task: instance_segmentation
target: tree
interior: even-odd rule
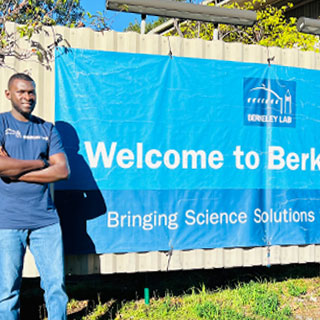
[[[14,57],[21,60],[28,60],[35,56],[37,57],[38,61],[46,67],[50,69],[50,63],[53,58],[54,50],[57,45],[62,44],[63,38],[55,34],[53,28],[52,30],[54,37],[54,42],[45,48],[38,42],[32,39],[33,35],[43,31],[45,27],[60,25],[71,27],[83,27],[86,18],[89,24],[94,26],[98,29],[106,29],[106,19],[102,14],[92,15],[84,11],[80,4],[80,0],[0,0],[0,67],[11,67],[5,63],[6,57]],[[8,22],[14,22],[20,24],[17,28],[16,32],[9,32],[7,25]],[[27,40],[29,49],[25,50],[19,50],[18,42],[22,39]]]
[[[247,44],[257,44],[268,47],[273,46],[283,48],[297,48],[303,50],[319,51],[318,43],[319,39],[317,36],[308,35],[298,32],[296,25],[296,18],[291,17],[286,20],[285,11],[293,5],[289,3],[279,8],[270,5],[266,5],[266,0],[254,0],[245,3],[242,8],[236,3],[225,7],[232,8],[253,10],[255,5],[258,5],[257,14],[257,22],[252,27],[225,25],[219,24],[219,39],[228,42],[241,42]],[[166,34],[167,35],[177,36],[182,34],[186,38],[199,38],[207,40],[212,40],[214,27],[213,23],[205,23],[193,21],[189,21],[180,25],[179,30],[177,29]]]
[[[158,26],[169,20],[168,18],[159,17],[158,19],[152,22],[147,22],[146,25],[145,32],[147,33],[152,30],[156,28]],[[137,20],[135,23],[131,23],[130,21],[129,26],[123,31],[133,31],[139,33],[141,32],[141,28],[139,23]]]
[[[81,21],[85,13],[83,8],[80,5],[79,0],[25,0],[21,1],[17,0],[0,0],[0,6],[1,18],[6,21],[13,21],[19,24],[26,24],[30,23],[30,20],[36,21],[45,25],[52,25],[56,24],[69,26],[78,22]]]
[[[287,19],[285,16],[286,10],[293,5],[289,3],[279,8],[270,5],[266,5],[266,0],[254,0],[246,2],[241,8],[237,2],[223,7],[251,10],[256,10],[257,14],[257,21],[253,27],[247,27],[219,24],[219,39],[228,42],[241,42],[247,44],[258,44],[264,46],[273,46],[283,48],[297,48],[303,50],[319,51],[318,43],[319,41],[318,37],[299,33],[296,27],[296,18],[291,17]],[[212,40],[213,36],[213,32],[215,27],[213,23],[207,23],[195,21],[184,21],[179,26],[176,22],[173,27],[174,30],[165,34],[165,36],[181,36],[185,38],[200,38],[206,40]],[[148,32],[167,20],[164,17],[146,25],[146,32]],[[136,23],[128,26],[124,31],[131,31],[140,32],[140,25]],[[210,6],[215,5],[211,2]]]

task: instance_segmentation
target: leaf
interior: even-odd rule
[[[42,63],[44,59],[43,58],[43,54],[38,50],[37,52],[36,50],[36,54],[37,56],[39,61]]]

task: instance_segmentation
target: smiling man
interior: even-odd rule
[[[69,166],[58,133],[52,124],[32,115],[36,102],[36,96],[35,83],[31,77],[22,73],[16,73],[9,79],[8,88],[5,92],[6,97],[11,101],[12,108],[10,112],[0,114],[0,230],[0,320],[18,320],[20,315],[19,297],[23,263],[26,248],[28,244],[34,257],[41,279],[41,285],[45,292],[45,300],[48,312],[48,320],[55,320],[66,319],[67,296],[65,292],[64,281],[64,268],[62,238],[58,215],[52,201],[48,184],[69,177]]]

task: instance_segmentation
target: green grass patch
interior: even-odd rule
[[[288,293],[289,295],[294,297],[298,297],[307,293],[307,286],[306,284],[301,282],[302,281],[288,281],[287,286]]]
[[[320,319],[320,281],[318,265],[292,266],[265,268],[244,268],[240,269],[180,272],[154,273],[127,275],[127,274],[104,276],[69,277],[67,284],[68,294],[70,298],[68,306],[68,320],[184,320],[205,320],[210,319],[229,320],[259,320]],[[46,319],[46,314],[41,292],[39,288],[39,280],[24,279],[22,290],[22,312],[21,319]],[[150,304],[146,306],[143,295],[146,285],[150,290]]]
[[[203,287],[199,290],[192,290],[192,294],[186,294],[179,297],[173,297],[168,294],[163,298],[152,298],[149,305],[145,305],[142,300],[137,302],[133,301],[126,304],[118,311],[116,319],[118,320],[122,319],[135,320],[133,319],[176,320],[182,319],[189,320],[243,320],[266,319],[283,320],[292,319],[292,311],[290,305],[284,302],[283,295],[282,284],[252,281],[247,284],[240,284],[235,288],[230,288],[222,289],[211,292]]]

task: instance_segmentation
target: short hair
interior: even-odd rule
[[[17,79],[19,79],[32,82],[35,83],[33,79],[27,74],[23,73],[17,73],[13,74],[9,79],[8,84],[8,89],[10,89],[10,87],[13,81]]]

